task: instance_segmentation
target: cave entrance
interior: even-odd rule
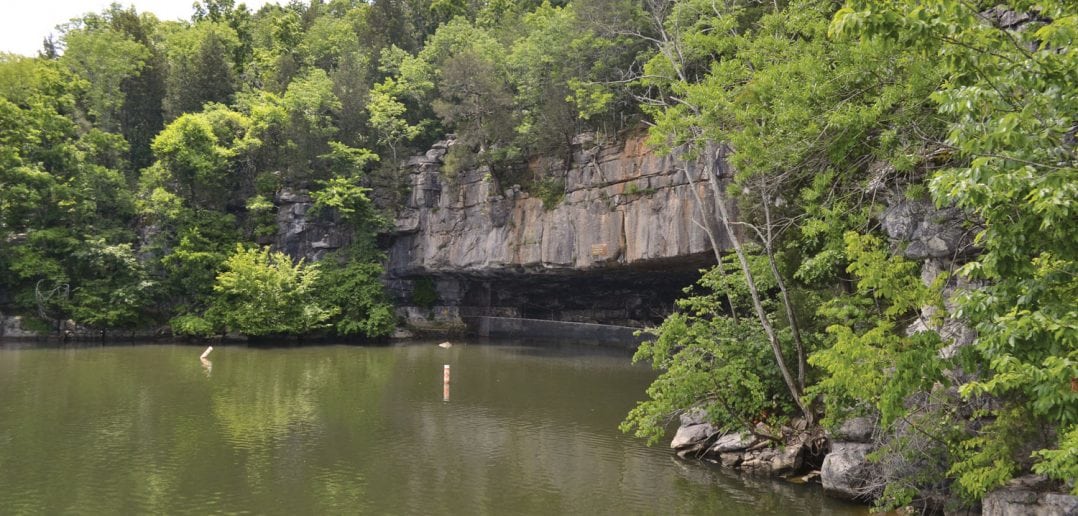
[[[694,283],[700,276],[700,269],[712,265],[705,255],[641,266],[558,271],[486,273],[474,276],[454,275],[459,295],[458,305],[462,316],[493,316],[644,327],[658,324],[674,310],[675,300],[684,296],[684,288]]]

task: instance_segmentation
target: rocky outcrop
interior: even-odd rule
[[[285,252],[294,258],[303,258],[309,261],[318,261],[327,253],[345,246],[351,242],[351,231],[337,220],[332,213],[320,213],[316,214],[312,212],[313,200],[307,192],[302,190],[282,189],[275,197],[277,231],[272,242],[275,249]]]
[[[830,433],[830,450],[825,457],[820,469],[820,479],[825,492],[833,496],[850,500],[871,501],[876,498],[875,485],[879,482],[874,482],[878,467],[870,462],[867,456],[874,448],[873,440],[878,431],[875,417],[861,416],[848,419],[839,425],[837,429]]]
[[[680,456],[684,458],[703,449],[707,448],[709,442],[714,435],[718,432],[713,426],[707,423],[699,423],[679,427],[674,437],[671,442],[670,447]]]
[[[41,335],[37,332],[25,327],[24,322],[24,318],[20,316],[5,316],[0,313],[0,337],[9,338],[36,338]]]
[[[831,451],[826,455],[820,471],[823,488],[830,495],[845,499],[869,501],[875,498],[870,486],[874,477],[874,469],[866,457],[872,451],[873,445],[866,443],[842,442],[834,442],[831,446]]]
[[[565,194],[561,202],[545,208],[543,200],[522,190],[518,184],[501,184],[486,167],[462,171],[450,180],[443,175],[440,149],[448,145],[444,141],[424,155],[414,157],[406,162],[411,192],[396,221],[395,232],[398,236],[391,251],[391,270],[398,275],[463,272],[578,270],[640,264],[707,253],[710,249],[705,233],[692,221],[701,218],[682,170],[687,164],[675,158],[658,156],[646,148],[644,135],[634,135],[621,144],[597,145],[586,138],[579,139],[571,163],[532,162],[528,174],[563,178]],[[711,197],[705,184],[696,185],[704,199]]]
[[[937,208],[928,201],[919,201],[902,199],[891,204],[881,217],[881,227],[891,239],[900,242],[901,254],[910,259],[921,260],[929,258],[955,259],[971,254],[974,250],[971,239],[975,233],[962,210],[953,207]]]
[[[1053,486],[1042,477],[1031,475],[1013,479],[1004,487],[990,493],[985,497],[982,503],[982,515],[987,516],[1078,516],[1078,497],[1071,495],[1052,492],[1046,490]]]
[[[457,311],[462,318],[472,315],[515,317],[636,326],[657,322],[672,306],[681,289],[695,280],[699,269],[713,262],[709,240],[698,224],[703,222],[691,189],[696,187],[704,201],[711,199],[707,184],[689,185],[683,170],[698,165],[667,156],[658,156],[646,147],[644,134],[636,134],[619,143],[598,144],[589,134],[576,138],[571,160],[538,159],[521,171],[492,173],[486,166],[447,174],[442,159],[452,142],[438,142],[428,153],[407,159],[403,173],[409,188],[395,221],[389,252],[389,282],[399,302],[407,305],[417,277],[432,279],[438,295],[437,307]],[[519,182],[550,181],[564,185],[563,197],[556,203],[546,202],[513,181],[514,176]]]
[[[755,433],[745,431],[737,432],[722,432],[707,422],[702,412],[698,410],[681,415],[681,424],[670,446],[681,459],[698,459],[754,475],[793,477],[818,467],[825,448],[825,439],[821,436],[808,431],[807,426],[803,420],[794,420],[791,426],[778,429],[771,429],[762,423],[758,424]]]
[[[845,421],[832,433],[831,438],[836,441],[841,441],[863,443],[871,443],[874,435],[877,430],[876,422],[875,418],[864,416],[850,418]]]

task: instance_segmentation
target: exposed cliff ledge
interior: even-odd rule
[[[681,168],[686,164],[672,157],[660,157],[647,150],[643,136],[636,135],[619,144],[596,145],[587,137],[579,137],[565,175],[565,198],[555,206],[546,210],[542,200],[525,192],[517,185],[500,185],[485,168],[464,171],[448,181],[441,172],[446,142],[437,143],[426,155],[413,157],[406,165],[411,191],[396,221],[390,268],[394,275],[464,272],[575,270],[678,261],[710,251],[705,234],[692,220],[701,217]],[[710,198],[705,184],[697,185],[703,199]],[[532,167],[550,168],[548,163],[535,162]]]
[[[586,135],[577,138],[570,163],[537,160],[530,165],[530,174],[564,177],[565,195],[555,206],[544,207],[543,200],[524,191],[519,185],[502,184],[485,168],[466,170],[449,179],[444,172],[442,159],[451,143],[440,142],[424,155],[408,159],[404,169],[410,189],[395,222],[389,254],[389,276],[401,299],[408,300],[411,278],[434,277],[441,307],[449,307],[448,319],[461,315],[507,315],[590,322],[629,324],[661,320],[682,288],[695,280],[698,269],[713,262],[709,241],[699,224],[702,219],[684,172],[685,162],[672,157],[661,157],[647,150],[643,135],[637,134],[617,143],[599,145]],[[707,203],[711,196],[706,184],[694,185]]]

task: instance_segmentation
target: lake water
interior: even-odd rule
[[[202,347],[175,345],[124,345],[52,347],[0,342],[0,514],[195,514],[218,513],[257,514],[865,514],[864,509],[824,497],[818,488],[750,477],[675,459],[664,444],[651,449],[616,428],[656,374],[645,366],[631,366],[628,352],[598,347],[469,342],[443,349],[430,342],[379,347],[325,346],[263,348],[219,345],[210,356],[211,364],[199,363]],[[444,401],[443,364],[451,365],[450,401]]]

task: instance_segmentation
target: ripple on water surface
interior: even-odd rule
[[[630,365],[628,353],[597,348],[459,344],[448,350],[430,344],[381,347],[324,346],[295,348],[217,347],[210,368],[199,363],[200,348],[185,346],[10,347],[0,346],[0,513],[312,514],[317,513],[424,514],[819,514],[864,513],[863,509],[824,498],[813,488],[748,478],[673,459],[665,447],[650,448],[616,430],[621,418],[640,398],[655,372]],[[450,402],[443,401],[442,365],[451,364]]]

